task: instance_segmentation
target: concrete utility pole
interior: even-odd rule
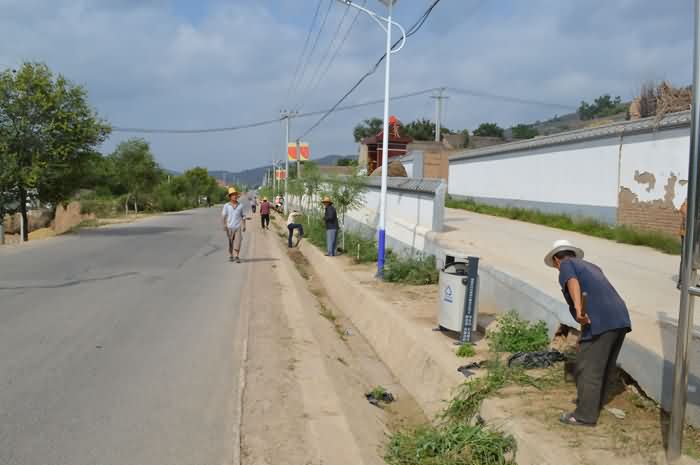
[[[441,126],[443,109],[442,105],[442,101],[448,99],[449,97],[443,95],[446,88],[442,87],[438,89],[438,95],[431,96],[431,98],[436,100],[436,105],[435,128],[435,141],[440,143],[441,139]]]
[[[688,350],[694,325],[694,297],[700,296],[700,289],[697,285],[697,271],[694,261],[698,248],[697,237],[698,200],[698,168],[700,168],[700,110],[697,92],[693,92],[691,109],[692,113],[687,196],[686,232],[681,264],[681,290],[674,369],[672,402],[667,454],[670,461],[675,462],[681,457],[688,384]],[[694,38],[693,89],[700,89],[700,0],[695,0],[695,21]]]
[[[285,121],[285,144],[284,148],[285,160],[285,168],[284,191],[284,210],[285,216],[288,212],[288,187],[289,159],[288,148],[289,144],[290,124],[290,119],[297,115],[298,112],[291,110],[284,110],[281,112],[281,116]],[[297,178],[298,176],[298,160],[297,161]]]

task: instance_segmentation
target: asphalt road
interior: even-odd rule
[[[237,447],[237,394],[240,363],[236,340],[241,292],[246,274],[246,263],[229,263],[218,207],[178,213],[113,227],[85,230],[76,234],[18,247],[0,247],[0,464],[63,463],[67,464],[208,463],[231,463]]]

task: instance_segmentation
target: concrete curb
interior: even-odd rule
[[[330,298],[368,340],[380,358],[415,399],[429,417],[433,417],[444,408],[444,401],[450,398],[451,391],[464,381],[464,377],[456,371],[460,361],[450,351],[442,350],[434,344],[424,344],[425,340],[431,338],[438,340],[445,337],[438,333],[434,333],[411,322],[400,314],[400,309],[386,302],[376,300],[351,279],[345,272],[345,262],[331,257],[326,257],[314,246],[304,242],[301,246],[302,251],[319,276]]]

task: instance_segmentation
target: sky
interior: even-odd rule
[[[192,129],[228,127],[278,118],[282,109],[312,112],[329,108],[383,55],[385,34],[369,17],[353,10],[334,0],[0,0],[0,67],[17,67],[27,61],[47,63],[52,70],[85,87],[94,110],[115,127],[167,129]],[[504,127],[543,119],[575,110],[579,103],[607,93],[631,100],[645,81],[666,79],[677,85],[688,85],[692,77],[693,0],[441,0],[421,30],[407,40],[405,48],[392,56],[391,89],[394,96],[443,86],[562,105],[558,107],[470,96],[447,91],[442,125],[454,130],[473,129],[483,122],[496,122]],[[132,137],[145,137],[162,167],[180,171],[196,166],[234,171],[266,165],[284,156],[285,143],[282,123],[276,122],[262,127],[222,133],[187,135],[113,133],[100,150],[109,154],[119,142]],[[332,154],[357,154],[351,130],[362,120],[383,115],[381,103],[353,110],[334,113],[303,138],[310,144],[313,159]],[[390,112],[404,122],[419,118],[435,119],[435,102],[429,94],[393,101]],[[347,99],[349,104],[378,100],[384,96],[384,70],[383,65]],[[400,0],[394,9],[394,20],[406,27],[411,26],[434,0]],[[319,115],[291,119],[291,139],[301,136],[319,119]],[[367,0],[367,7],[385,13],[378,0]],[[301,54],[308,35],[307,54]]]

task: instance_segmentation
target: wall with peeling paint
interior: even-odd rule
[[[585,138],[585,131],[562,135],[554,142],[540,141],[529,146],[519,143],[500,146],[483,153],[467,151],[450,160],[448,194],[458,198],[470,198],[493,205],[536,209],[546,212],[589,217],[608,223],[629,225],[639,228],[677,234],[680,221],[678,209],[685,198],[686,192],[689,145],[689,127],[684,123],[669,127],[655,128],[651,126],[626,133],[627,123],[622,123],[617,130],[601,136]]]

